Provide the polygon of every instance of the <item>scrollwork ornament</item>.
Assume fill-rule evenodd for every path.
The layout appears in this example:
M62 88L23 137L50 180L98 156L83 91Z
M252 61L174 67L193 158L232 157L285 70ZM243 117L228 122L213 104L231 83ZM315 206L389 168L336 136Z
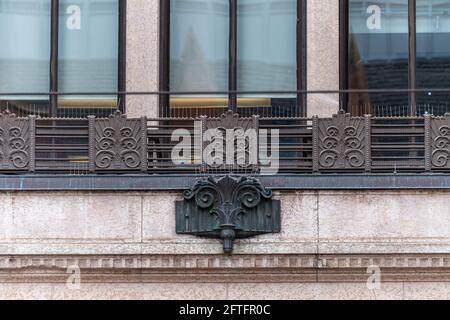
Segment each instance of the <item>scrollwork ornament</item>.
M133 150L125 150L121 152L121 158L123 162L125 164L127 168L137 168L139 167L141 163L140 159L140 155L137 151Z
M16 168L23 169L27 167L29 163L29 159L28 155L25 151L21 150L16 150L10 153L10 160L14 165Z
M193 188L184 192L184 198L189 201L194 200L197 207L204 210L208 210L209 214L216 217L219 226L221 231L220 233L225 252L230 254L233 250L233 243L236 236L236 232L239 228L240 216L257 207L261 202L263 198L269 200L273 195L271 190L265 189L257 179L249 177L240 177L227 175L222 177L208 177L197 181Z
M366 162L367 142L366 136L367 126L371 126L363 118L353 118L348 114L341 112L330 119L318 119L318 134L319 138L318 155L318 162L320 167L324 169L365 169Z
M31 118L17 118L14 114L2 113L0 116L0 169L9 170L13 169L18 170L30 169L30 152L33 150L30 130L30 124Z
M106 168L110 167L111 163L112 163L115 156L114 152L107 150L103 150L105 151L101 151L97 154L95 162L98 168Z
M118 112L107 119L94 119L92 127L95 137L90 141L93 146L93 158L94 169L109 170L131 170L146 169L142 164L143 155L146 152L145 137L142 132L146 127L145 119L130 119Z
M321 166L326 168L330 168L334 167L338 158L338 151L334 150L326 150L320 153L319 161Z
M432 142L431 145L431 163L432 167L439 169L448 168L450 165L450 117L447 116L442 118L432 118L431 123L431 136L430 138Z

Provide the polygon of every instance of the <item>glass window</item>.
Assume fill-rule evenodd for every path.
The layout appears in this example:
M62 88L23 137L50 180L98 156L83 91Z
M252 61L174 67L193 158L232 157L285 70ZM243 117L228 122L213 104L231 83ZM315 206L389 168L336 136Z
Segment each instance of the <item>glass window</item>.
M116 93L118 89L119 57L119 0L0 0L0 110L8 110L22 116L33 114L44 116L84 116L88 114L109 115L119 106ZM85 96L65 95L50 99L48 94L51 90L66 93L93 93ZM52 66L58 66L57 72L51 72ZM59 25L51 24L55 19L59 19ZM51 37L57 34L58 40ZM95 93L107 93L102 95L95 95ZM58 61L51 59L58 56ZM59 14L55 9L59 7Z
M41 93L49 91L50 29L51 22L50 11L51 0L0 0L0 93ZM32 95L8 96L2 95L0 99L1 110L7 109L19 115L29 113L47 113L49 109L48 96Z
M417 0L416 4L417 26L417 64L416 68L417 76L417 88L450 88L450 0ZM437 115L442 115L449 111L450 93L443 93L427 92L417 94L417 102L419 111L431 113Z
M409 84L408 73L409 40L408 35L408 0L389 1L391 0L377 1L349 0L349 33L349 89L407 89ZM401 115L408 111L409 100L407 92L403 94L383 93L360 93L349 95L349 109L354 114L370 113L376 115Z
M297 92L297 0L239 0L238 5L238 28L237 83L238 91L259 91ZM243 109L247 107L259 107L259 114L271 113L271 111L265 111L268 107L276 106L277 114L292 115L297 108L296 93L292 94L273 94L241 95L238 100L238 105ZM245 114L245 109L240 112Z
M169 90L174 93L170 99L171 114L175 116L196 114L221 115L227 109L237 107L239 113L244 116L255 114L270 116L290 116L299 115L297 96L298 83L297 79L298 41L298 7L303 3L299 0L172 0L169 8L162 8L170 11L170 43ZM234 91L245 92L238 95L236 102ZM210 92L210 94L192 94L192 92ZM224 92L229 94L212 94L212 92ZM175 93L186 92L181 95ZM245 94L246 92L258 94Z
M229 48L229 0L171 0L170 7L171 16L170 49L170 90L174 92L226 92L228 88ZM186 96L179 95L171 97L171 109L191 107L218 109L220 114L227 107L228 101L227 95L208 95Z
M103 93L116 92L118 88L118 54L119 50L118 29L119 13L118 0L60 0L58 71L58 92L99 92ZM59 96L58 106L60 110L78 108L117 108L117 99L116 95L71 96Z

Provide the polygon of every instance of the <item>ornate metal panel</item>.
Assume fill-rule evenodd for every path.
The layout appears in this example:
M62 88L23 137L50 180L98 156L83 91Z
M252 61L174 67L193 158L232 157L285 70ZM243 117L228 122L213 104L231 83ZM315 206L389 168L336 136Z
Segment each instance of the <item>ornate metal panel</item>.
M249 173L258 171L258 151L259 117L255 116L248 118L241 118L238 114L234 114L231 110L219 118L214 118L202 117L202 137L209 130L217 130L217 134L210 140L203 141L202 156L202 168L204 172L213 171L244 172ZM216 155L215 163L205 162L204 152L207 146L217 148L223 145L224 153ZM233 148L234 152L233 157L233 163L227 163L226 155L227 145L227 132L231 132L235 138ZM256 156L256 161L250 161L250 155L253 151ZM238 150L245 150L245 152L238 153ZM256 141L251 141L252 137Z
M21 118L17 118L14 114L4 113L0 113L0 171L34 171L35 133L35 117Z
M108 119L96 119L93 117L89 117L89 130L90 168L90 172L115 170L118 171L147 171L147 119L144 117L140 119L129 119L118 111Z
M361 170L370 171L371 164L370 135L370 116L363 118L354 118L349 114L340 111L339 114L335 115L331 118L321 119L317 118L313 119L313 125L314 163L313 165L314 171L329 170Z
M426 128L427 133L426 136L426 146L428 143L428 152L429 166L433 169L450 169L450 114L448 114L444 117L432 118L429 121L428 128Z
M210 177L199 180L191 189L184 192L184 201L176 201L176 229L178 234L190 234L202 237L223 239L224 252L229 253L233 251L234 240L238 238L246 238L263 234L280 232L280 201L272 200L272 192L262 186L258 179L245 176L240 177L227 175L220 177Z

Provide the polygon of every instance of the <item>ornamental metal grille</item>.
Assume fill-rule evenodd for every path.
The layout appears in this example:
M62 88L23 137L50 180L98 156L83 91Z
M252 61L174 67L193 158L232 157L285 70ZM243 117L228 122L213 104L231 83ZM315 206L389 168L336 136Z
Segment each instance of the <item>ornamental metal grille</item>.
M0 171L34 171L35 133L35 117L22 118L18 118L13 114L4 113L0 115Z
M38 118L33 117L19 118L9 114L1 114L0 119L0 171L11 174L23 172L73 174L129 173L158 175L163 174L210 174L243 173L258 174L261 166L221 168L206 167L203 158L197 159L195 155L196 126L203 121L205 128L255 128L257 132L274 129L279 131L279 174L290 174L391 173L450 173L450 116L436 117L429 115L422 117L355 117L342 113L330 118L272 117L240 117L228 114L221 118L194 117L176 118L128 118L124 115L117 113L109 118ZM192 157L183 164L175 164L171 157L172 150L180 142L173 139L173 130L181 128L192 135ZM258 153L258 162L262 160Z

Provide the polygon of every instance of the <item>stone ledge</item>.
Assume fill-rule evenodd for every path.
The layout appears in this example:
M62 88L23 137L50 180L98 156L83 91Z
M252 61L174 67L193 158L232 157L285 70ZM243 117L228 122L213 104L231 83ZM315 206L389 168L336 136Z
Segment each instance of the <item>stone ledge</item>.
M88 283L147 283L191 283L195 282L214 283L245 283L350 282L365 282L369 279L368 267L380 267L383 282L420 282L427 281L450 282L450 254L435 255L237 255L233 256L213 255L157 255L101 256L0 256L0 283L59 283L66 282L69 276L68 268L79 267L82 281Z
M89 192L93 191L112 192L143 192L147 191L160 192L164 191L168 192L173 191L179 192L190 188L201 175L89 175L81 176L36 174L38 175L0 175L0 191L9 192L22 192L31 191L35 192L56 191ZM282 174L273 176L258 176L263 185L270 186L271 189L279 191L324 191L329 190L333 191L392 190L403 190L430 191L435 190L446 191L450 190L450 176L439 174L376 174L368 175L346 174L314 175L287 175Z
M52 256L42 255L18 256L0 256L0 269L47 268L67 268L71 266L77 266L81 269L245 269L249 268L254 269L305 269L309 268L320 269L344 269L367 268L371 266L377 266L381 268L450 268L450 254L434 254L430 255L422 254L412 255L407 255L235 255L231 256L221 255L103 255Z

